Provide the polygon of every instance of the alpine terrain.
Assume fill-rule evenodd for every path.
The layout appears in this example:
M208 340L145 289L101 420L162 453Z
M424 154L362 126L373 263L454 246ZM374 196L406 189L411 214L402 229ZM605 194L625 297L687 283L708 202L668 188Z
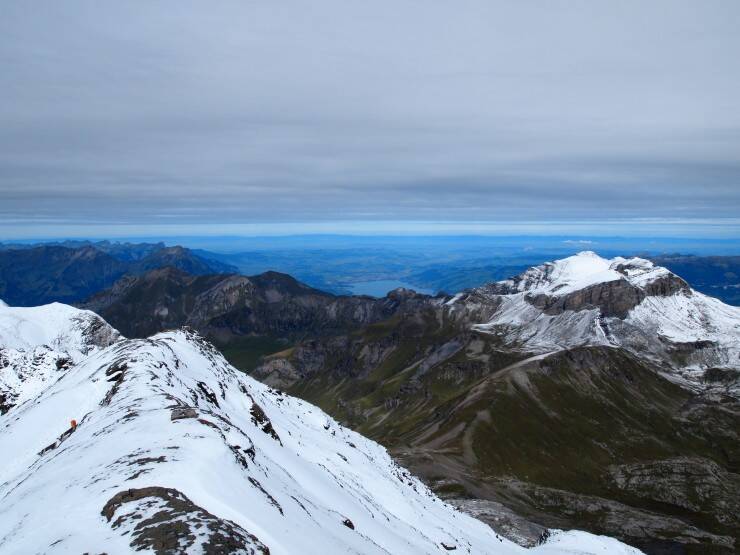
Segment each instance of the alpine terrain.
M12 308L0 306L0 375L4 400L0 426L0 447L6 458L0 470L0 553L291 553L447 553L514 554L530 552L497 534L485 524L452 508L393 460L383 447L340 425L316 407L260 383L232 367L207 341L188 328L158 334L146 339L125 339L95 314L58 304L29 308ZM532 554L633 554L639 552L613 539L585 533L550 531Z
M681 277L640 257L605 259L590 251L529 269L515 277L447 297L423 297L399 291L393 296L414 299L414 306L402 302L391 316L335 336L309 338L263 360L252 375L267 383L314 402L348 425L382 443L444 497L484 519L524 545L535 542L543 526L586 526L590 531L614 535L651 553L734 553L740 533L740 310L693 290Z

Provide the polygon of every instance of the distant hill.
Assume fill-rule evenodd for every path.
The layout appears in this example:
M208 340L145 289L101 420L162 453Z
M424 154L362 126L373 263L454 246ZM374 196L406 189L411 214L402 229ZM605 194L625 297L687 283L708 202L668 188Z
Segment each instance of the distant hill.
M124 275L139 275L154 269L170 266L195 275L233 273L237 269L227 264L206 258L182 247L166 247L162 244L138 244L101 242L63 246L59 244L25 245L0 245L0 299L13 306L32 306L54 302L74 303L110 286Z

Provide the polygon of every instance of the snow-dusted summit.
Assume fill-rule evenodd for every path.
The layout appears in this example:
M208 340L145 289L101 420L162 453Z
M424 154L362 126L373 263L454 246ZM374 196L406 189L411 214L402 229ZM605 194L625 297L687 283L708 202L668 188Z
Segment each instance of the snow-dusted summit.
M52 381L58 378L71 365L84 359L87 355L120 339L120 334L96 314L58 303L35 307L11 307L0 301L0 414L32 397Z
M189 330L162 333L145 340L120 339L104 349L94 348L80 361L75 360L27 401L0 417L0 451L6 456L0 470L0 553L171 553L374 554L466 553L483 554L521 554L530 552L498 536L487 525L446 505L405 470L396 465L381 446L341 426L316 407L264 386L231 367L211 345ZM538 554L634 554L639 552L615 540L579 532L562 532L531 552ZM69 309L51 304L47 322L79 324L77 317L65 319ZM36 329L25 325L14 326L12 339L28 349L34 347L25 330ZM59 328L33 336L46 340L69 335Z
M585 345L611 345L623 347L658 363L686 384L698 384L708 368L740 368L740 309L692 290L686 282L668 270L642 258L603 258L587 250L573 256L531 268L515 278L487 285L456 296L447 303L452 311L464 309L477 315L476 329L497 335L509 345L526 352L543 353Z
M33 307L10 307L5 303L0 301L0 346L20 350L30 350L39 346L44 346L60 352L65 352L78 358L87 354L95 348L109 345L121 336L101 318L93 312L79 309L59 303Z
M560 297L595 285L623 280L636 287L647 290L651 284L667 279L675 281L676 290L688 290L687 285L665 268L656 266L648 260L639 258L621 258L605 259L591 251L584 251L573 256L531 268L519 276L499 283L501 287L507 287L513 291L528 292L532 294L543 294Z

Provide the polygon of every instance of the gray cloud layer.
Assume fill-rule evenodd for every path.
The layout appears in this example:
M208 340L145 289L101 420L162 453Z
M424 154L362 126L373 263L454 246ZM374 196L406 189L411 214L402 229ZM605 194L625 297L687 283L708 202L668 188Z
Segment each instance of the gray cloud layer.
M33 2L5 1L0 10L0 219L9 222L235 223L343 220L463 220L736 217L740 204L740 4L736 1L601 1L535 2L350 1L118 2Z

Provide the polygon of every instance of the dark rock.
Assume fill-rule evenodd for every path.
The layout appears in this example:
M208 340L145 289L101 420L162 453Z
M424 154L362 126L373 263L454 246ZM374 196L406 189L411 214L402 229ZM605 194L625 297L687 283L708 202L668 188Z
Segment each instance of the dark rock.
M197 382L198 387L208 401L218 407L220 406L216 395L205 383L201 382Z
M123 490L115 494L104 506L101 513L114 529L121 529L123 534L129 535L131 548L136 551L151 550L158 555L183 554L200 552L210 555L238 552L269 555L269 549L255 536L231 521L219 518L195 504L187 497L176 489L153 486L144 488Z
M253 402L252 408L249 410L252 417L252 422L264 432L282 445L282 443L277 433L274 429L271 422L261 407L257 403Z
M198 412L195 408L189 407L183 407L179 408L172 409L171 414L171 421L174 421L182 419L198 418Z
M740 379L740 370L734 369L710 368L704 371L703 381L713 383L732 383Z
M633 285L625 279L606 282L598 283L562 296L552 296L544 294L529 295L525 297L528 302L548 314L553 315L560 314L565 311L577 311L598 308L602 315L624 318L630 310L639 304L648 295L644 290Z

